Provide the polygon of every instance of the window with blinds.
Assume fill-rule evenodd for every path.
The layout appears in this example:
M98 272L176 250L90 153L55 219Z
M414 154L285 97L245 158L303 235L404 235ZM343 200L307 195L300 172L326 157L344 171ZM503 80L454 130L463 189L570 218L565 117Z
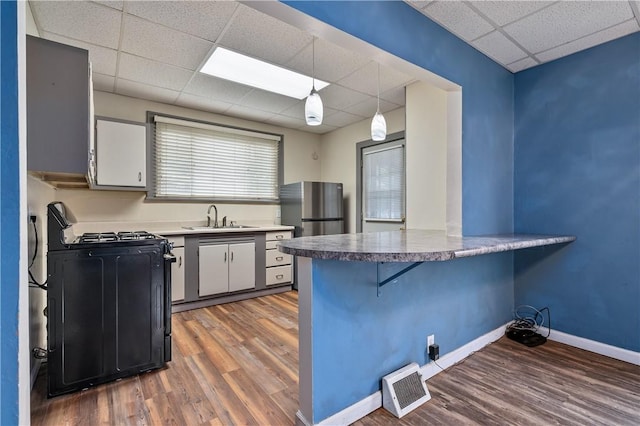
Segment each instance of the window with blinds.
M153 119L155 125L153 154L152 159L154 170L150 196L154 198L173 199L194 199L248 201L277 201L280 171L279 156L281 136L155 115Z
M399 145L363 153L363 170L364 212L365 220L376 221L403 221L405 208L405 174L404 145Z

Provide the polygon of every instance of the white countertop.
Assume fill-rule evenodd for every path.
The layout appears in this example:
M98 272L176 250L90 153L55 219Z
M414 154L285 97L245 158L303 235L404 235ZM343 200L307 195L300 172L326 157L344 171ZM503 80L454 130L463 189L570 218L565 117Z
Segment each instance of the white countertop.
M239 228L204 228L205 223L196 221L173 222L135 221L125 222L78 222L72 225L74 234L79 235L89 232L109 232L132 231L146 231L164 236L207 234L238 233L250 233L275 231L294 230L293 226L280 225L256 222L244 222L239 224L247 227ZM200 227L196 229L186 229L189 227Z

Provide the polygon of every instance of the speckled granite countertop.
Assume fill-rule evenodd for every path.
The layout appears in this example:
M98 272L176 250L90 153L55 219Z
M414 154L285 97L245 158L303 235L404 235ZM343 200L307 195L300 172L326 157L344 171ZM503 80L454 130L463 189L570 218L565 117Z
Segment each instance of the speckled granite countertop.
M568 243L575 240L576 236L535 235L521 234L493 235L464 237L448 236L442 231L407 230L396 231L304 237L279 242L278 249L282 252L294 255L319 259L328 259L348 261L389 262L406 262L443 261L458 258L556 244Z

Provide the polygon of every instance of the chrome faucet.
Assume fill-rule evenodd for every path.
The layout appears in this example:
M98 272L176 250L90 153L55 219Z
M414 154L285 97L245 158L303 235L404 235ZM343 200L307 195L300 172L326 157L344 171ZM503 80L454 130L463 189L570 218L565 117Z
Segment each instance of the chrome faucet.
M211 215L210 217L211 208L213 208L215 212L215 214L213 226L214 228L218 228L218 214L216 206L214 204L210 204L208 208L207 215L207 227L211 227Z

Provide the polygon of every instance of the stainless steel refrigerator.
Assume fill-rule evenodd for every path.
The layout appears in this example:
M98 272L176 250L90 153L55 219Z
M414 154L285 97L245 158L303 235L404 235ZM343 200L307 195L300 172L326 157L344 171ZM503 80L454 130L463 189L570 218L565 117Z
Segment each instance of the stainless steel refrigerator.
M281 218L281 224L295 226L294 237L322 235L339 234L344 232L343 202L343 189L341 183L315 182L305 181L280 186ZM299 281L298 276L297 259L294 259L294 278L293 288L297 290Z
M294 237L320 235L339 234L344 232L343 201L342 183L317 182L306 181L282 185L280 189L281 215L281 224L295 226Z

